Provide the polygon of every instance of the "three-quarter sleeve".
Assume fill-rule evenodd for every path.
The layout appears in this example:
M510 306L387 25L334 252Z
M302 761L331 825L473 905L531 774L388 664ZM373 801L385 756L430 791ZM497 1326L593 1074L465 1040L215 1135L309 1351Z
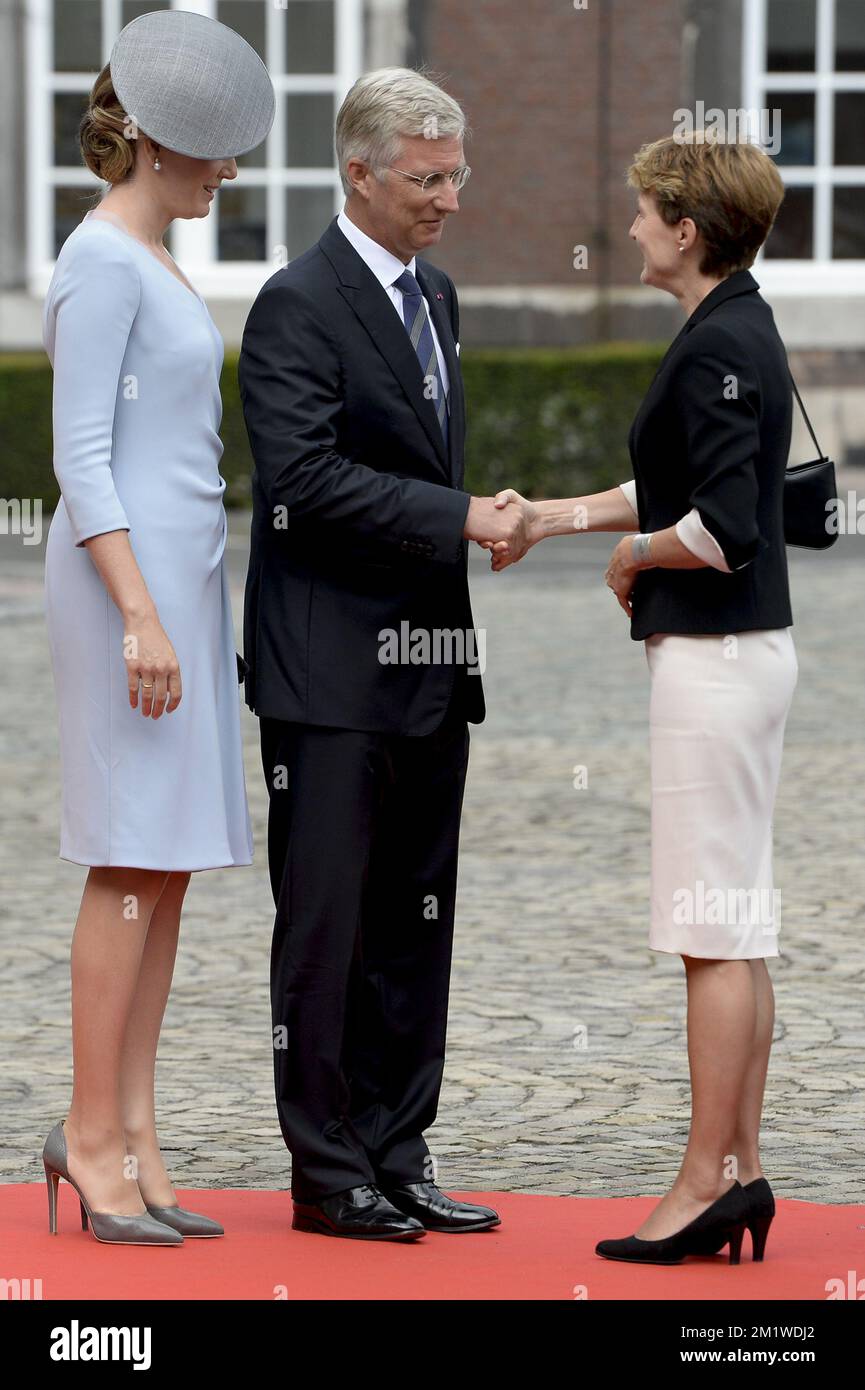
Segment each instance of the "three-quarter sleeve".
M115 412L120 394L122 366L131 329L140 301L140 278L133 260L112 238L84 237L68 248L62 273L58 278L51 308L53 319L46 346L53 346L53 465L69 518L76 547L93 535L131 527L115 488L112 465Z
M636 481L632 479L618 485L621 489L633 512L638 516L638 511L636 489Z
M731 567L727 564L723 551L717 541L701 522L699 511L694 507L677 522L675 528L679 539L693 554L710 566L726 573L732 573Z
M731 572L746 567L767 544L757 525L759 489L755 464L760 451L760 392L756 374L746 352L730 330L707 321L695 328L693 348L681 358L674 387L683 428L691 506L696 509L703 527L716 541Z

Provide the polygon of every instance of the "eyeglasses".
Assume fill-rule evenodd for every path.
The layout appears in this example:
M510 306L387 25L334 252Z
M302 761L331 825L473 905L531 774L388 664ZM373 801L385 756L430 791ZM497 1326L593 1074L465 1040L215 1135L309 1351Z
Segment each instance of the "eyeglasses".
M424 176L420 176L403 171L393 166L387 166L404 177L418 183L423 192L436 191L442 190L448 181L456 192L462 189L470 176L471 168L466 165L448 173L444 172L433 172Z

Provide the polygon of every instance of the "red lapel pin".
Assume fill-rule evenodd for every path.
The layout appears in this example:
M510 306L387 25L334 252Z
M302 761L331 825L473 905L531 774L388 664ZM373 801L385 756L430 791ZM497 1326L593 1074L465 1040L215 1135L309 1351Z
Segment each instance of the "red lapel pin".
M441 292L437 292L436 295L436 299L439 300L443 300L444 296Z

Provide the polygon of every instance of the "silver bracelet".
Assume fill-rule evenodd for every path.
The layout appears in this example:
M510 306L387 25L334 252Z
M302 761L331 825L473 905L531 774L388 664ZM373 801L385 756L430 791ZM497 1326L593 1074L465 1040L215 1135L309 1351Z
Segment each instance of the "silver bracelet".
M651 539L651 533L639 533L632 538L632 552L634 563L640 568L652 565L650 545Z

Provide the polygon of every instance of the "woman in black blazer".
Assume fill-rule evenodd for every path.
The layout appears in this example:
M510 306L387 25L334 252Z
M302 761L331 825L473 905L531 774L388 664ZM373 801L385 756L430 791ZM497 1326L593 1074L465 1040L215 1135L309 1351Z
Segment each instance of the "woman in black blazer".
M745 1225L751 1229L754 1259L760 1259L775 1205L759 1159L759 1125L774 1019L774 998L765 958L778 955L772 874L772 820L786 718L797 679L783 529L783 483L791 435L792 393L786 354L770 309L748 269L768 234L785 193L772 160L756 144L718 141L699 131L687 139L669 137L642 147L627 173L638 192L638 211L630 232L645 257L640 281L673 293L689 317L666 354L633 422L628 440L635 481L589 497L535 503L529 541L584 530L640 532L616 545L606 579L631 621L631 638L644 641L651 678L652 872L650 948L682 955L686 971L692 1116L687 1147L676 1182L633 1237L599 1242L597 1253L609 1258L664 1263L730 1246L730 1261L736 1263ZM503 543L491 547L494 570L522 557ZM520 497L510 488L496 499L501 506Z

